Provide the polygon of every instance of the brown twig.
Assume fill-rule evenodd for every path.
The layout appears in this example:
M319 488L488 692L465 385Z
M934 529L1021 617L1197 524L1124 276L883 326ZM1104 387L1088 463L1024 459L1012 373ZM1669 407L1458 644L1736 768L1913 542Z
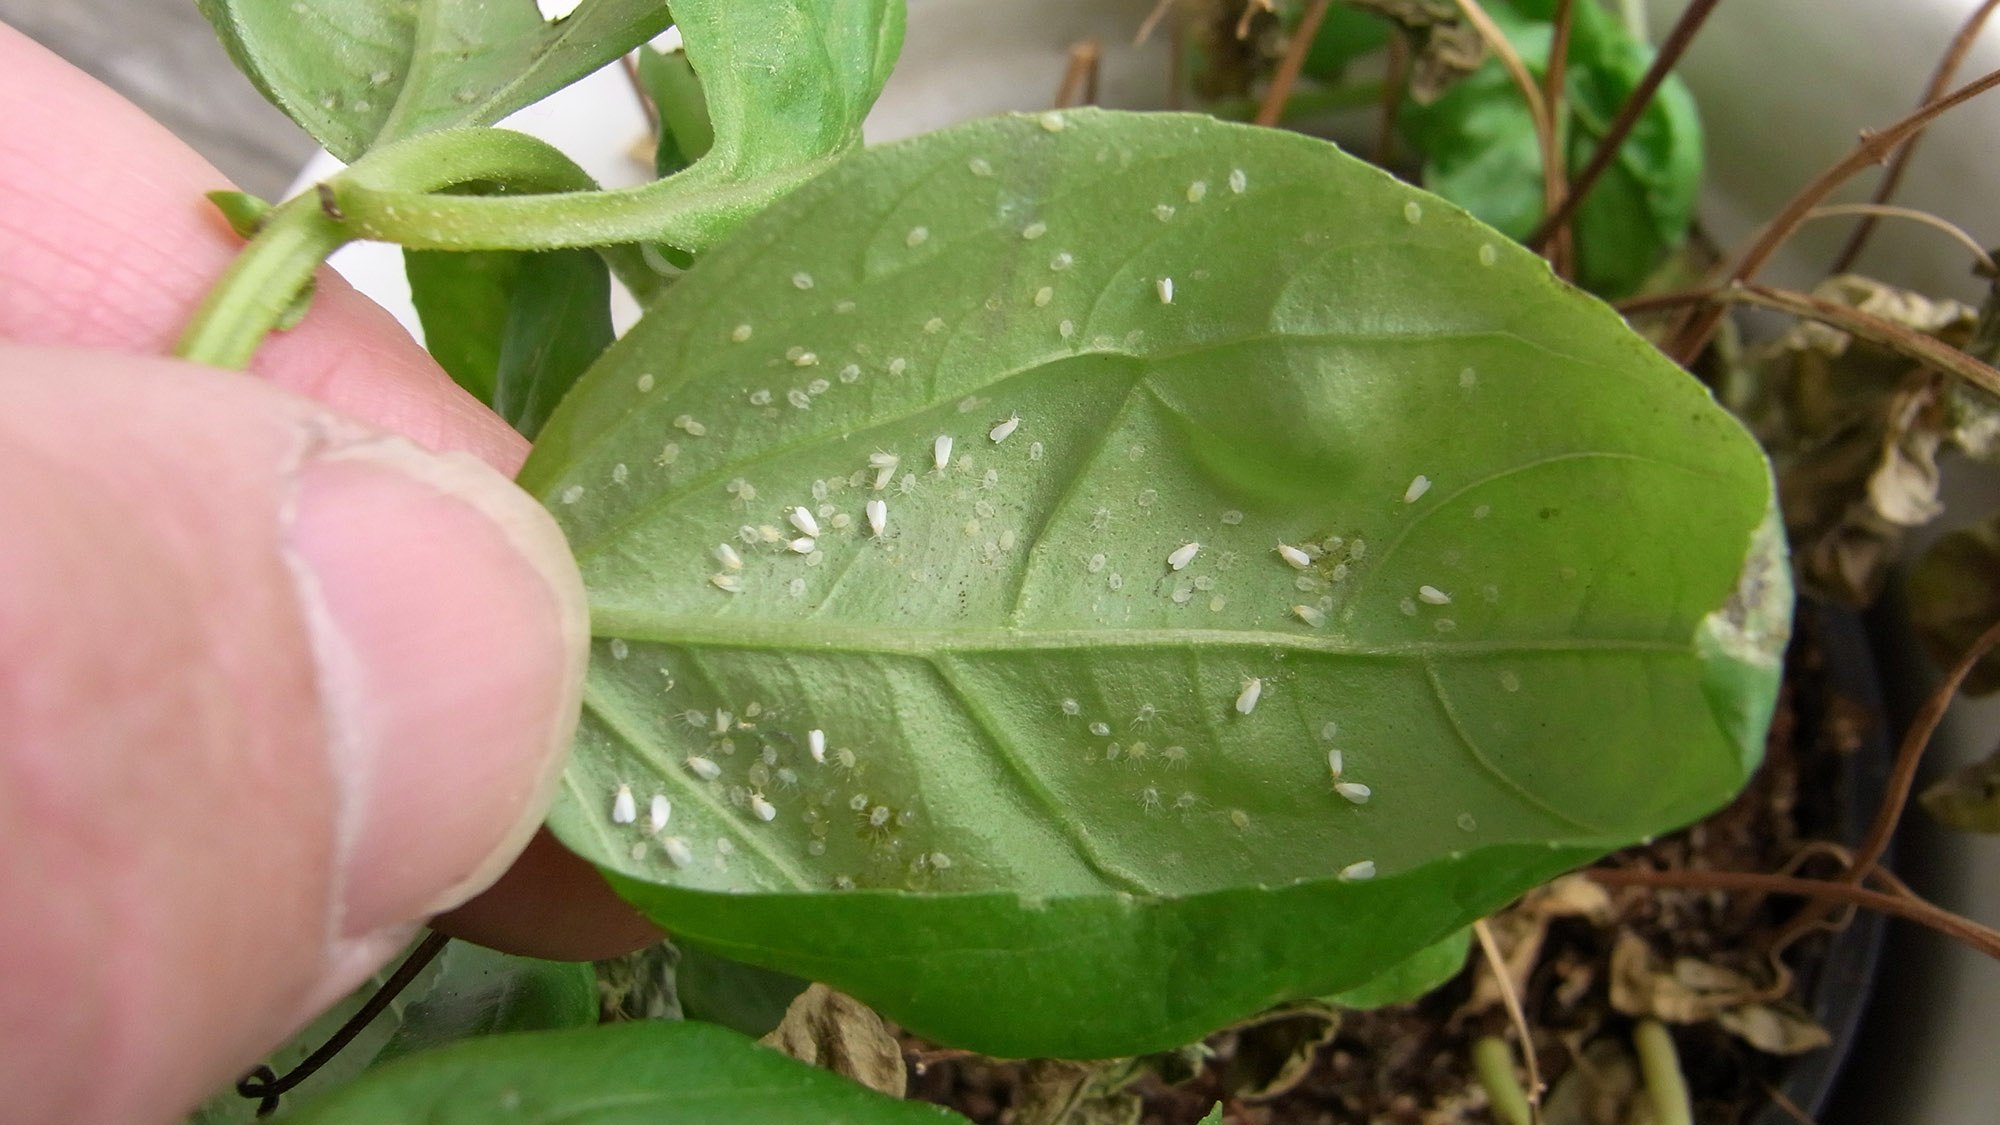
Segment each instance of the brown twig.
M1143 45L1150 37L1161 21L1173 7L1175 0L1159 0L1137 30L1132 43L1134 47Z
M1830 193L1865 166L1882 161L1900 145L1940 115L2000 84L2000 69L1959 87L1882 130L1865 132L1856 147L1795 194L1731 271L1729 280L1740 281L1754 276L1793 232L1806 215ZM1684 365L1690 364L1711 339L1723 312L1720 305L1697 308L1683 325L1668 352Z
M1384 93L1377 125L1377 132L1371 162L1380 167L1387 167L1394 157L1396 121L1408 81L1413 53L1408 38L1399 31L1391 31L1387 47Z
M1850 306L1800 292L1756 283L1741 283L1713 292L1715 304L1740 303L1769 308L1827 324L1884 347L1924 367L1955 376L1994 394L2000 394L2000 371L1950 345L1888 319Z
M1458 6L1506 71L1525 99L1536 136L1543 176L1545 216L1560 211L1567 179L1555 122L1548 103L1529 69L1498 26L1477 0L1456 0ZM1558 276L1569 276L1567 238L1554 240L1546 253Z
M1520 1040L1529 1082L1527 1096L1532 1120L1539 1120L1539 1109L1543 1087L1537 1060L1537 1054L1526 1017L1505 960L1486 919L1473 922L1473 930L1498 986L1503 1004Z
M1873 891L1842 881L1789 877L1756 873L1695 870L1662 871L1626 868L1593 868L1583 872L1592 880L1611 887L1631 886L1744 891L1850 903L1923 924L2000 961L2000 932L1975 923L1916 896Z
M1313 0L1297 28L1274 74L1271 85L1253 121L1257 126L1275 126L1281 118L1283 111L1331 0Z
M1918 104L1922 106L1942 95L1949 87L1991 13L2000 5L2000 0L1985 0L1966 19L1944 52ZM1874 204L1885 204L1892 198L1922 137L1919 130L1895 150L1871 199ZM1856 225L1848 240L1829 268L1829 274L1846 272L1858 257L1876 227L1876 219L1870 217Z
M1922 223L1944 232L1954 238L1974 256L1985 276L2000 275L2000 270L1987 250L1965 230L1943 218L1928 211L1876 202L1817 206L1805 215L1803 222L1852 215L1866 215L1870 224L1881 218L1900 218ZM1840 273L1840 268L1831 272Z
M1524 242L1529 248L1539 250L1556 231L1565 229L1583 199L1615 158L1668 74L1677 63L1710 13L1721 0L1692 0L1663 42L1644 76L1623 104L1582 170L1571 183L1561 206L1547 216Z
M1551 46L1543 77L1543 97L1552 122L1559 126L1564 119L1563 109L1568 55L1573 23L1572 0L1557 0L1553 15ZM1557 137L1559 148L1561 138Z
M1095 39L1086 38L1071 45L1068 52L1066 68L1055 97L1053 108L1062 109L1080 105L1093 105L1097 103L1101 61L1101 47Z

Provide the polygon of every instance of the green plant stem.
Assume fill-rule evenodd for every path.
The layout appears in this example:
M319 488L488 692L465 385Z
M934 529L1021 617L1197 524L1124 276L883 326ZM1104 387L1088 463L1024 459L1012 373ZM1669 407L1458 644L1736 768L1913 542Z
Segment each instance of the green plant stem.
M266 215L259 230L211 289L176 345L175 356L222 367L245 368L259 343L274 328L311 281L320 263L345 241L378 236L352 222L339 201L345 185L392 185L426 199L426 193L472 182L489 182L528 191L568 191L595 186L585 173L556 149L527 135L506 130L481 128L448 130L421 135L372 152L319 187L278 206Z
M1531 1125L1532 1117L1529 1104L1516 1076L1513 1055L1506 1042L1498 1036L1484 1036L1475 1041L1472 1048L1472 1057L1477 1078L1486 1092L1495 1116L1508 1125Z
M1634 1031L1633 1040L1645 1081L1647 1095L1655 1125L1693 1125L1689 1095L1671 1036L1658 1019L1647 1018L1640 1020Z
M544 194L503 196L432 195L423 189L346 179L334 185L334 197L354 237L393 242L409 248L460 251L474 250L586 248L629 243L662 242L693 253L708 249L718 228L732 228L845 157L844 151L744 181L732 180L722 164L701 163L666 179L618 190L558 189Z

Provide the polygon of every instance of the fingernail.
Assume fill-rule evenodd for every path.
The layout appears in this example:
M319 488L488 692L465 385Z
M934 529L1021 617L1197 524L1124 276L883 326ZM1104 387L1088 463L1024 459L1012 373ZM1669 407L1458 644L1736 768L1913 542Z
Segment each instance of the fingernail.
M465 454L434 455L400 439L376 439L324 455L302 468L290 536L298 567L300 595L317 660L332 774L342 796L335 887L338 936L361 937L454 907L496 879L533 834L551 797L576 720L588 640L588 619L579 575L561 533L541 506L496 472Z

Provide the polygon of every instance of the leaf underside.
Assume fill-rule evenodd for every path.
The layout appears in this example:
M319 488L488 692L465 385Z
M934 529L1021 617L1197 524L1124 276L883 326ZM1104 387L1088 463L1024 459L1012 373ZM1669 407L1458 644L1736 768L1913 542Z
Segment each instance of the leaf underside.
M932 1038L998 1055L1116 1056L1173 1046L1274 1002L1353 988L1552 874L1725 802L1758 761L1789 611L1765 465L1749 437L1689 378L1533 257L1460 211L1313 140L1190 117L1082 112L982 121L860 155L789 197L700 262L587 375L549 421L521 480L560 516L586 577L598 640L574 759L551 824L681 941L836 986ZM1373 797L1358 805L1334 790L1330 749ZM787 511L802 505L820 532L806 550ZM620 786L634 794L635 820L613 822ZM869 500L886 504L883 534L870 534ZM1308 551L1301 569L1273 550L1280 542Z
M284 0L196 0L237 64L269 99L337 157L350 162L372 147L421 133L456 126L490 124L587 75L664 30L672 21L662 0L586 0L564 20L544 21L534 0L344 0L340 3L310 4Z

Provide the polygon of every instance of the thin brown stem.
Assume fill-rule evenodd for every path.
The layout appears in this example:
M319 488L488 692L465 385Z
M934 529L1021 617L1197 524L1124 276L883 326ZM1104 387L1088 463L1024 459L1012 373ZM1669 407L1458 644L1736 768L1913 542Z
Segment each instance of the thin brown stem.
M1560 210L1567 179L1554 121L1547 101L1529 69L1498 26L1477 0L1456 0L1460 9L1501 64L1526 101L1536 136L1543 176L1545 214L1552 215ZM1564 277L1569 276L1567 239L1553 241L1547 255L1555 272Z
M1874 891L1840 881L1790 877L1756 873L1695 870L1661 871L1625 868L1591 868L1583 874L1602 885L1614 887L1634 886L1739 891L1843 902L1914 921L1947 935L1990 957L2000 960L2000 932L1966 919L1918 897Z
M1473 930L1495 979L1505 1008L1520 1040L1529 1082L1527 1094L1531 1121L1537 1121L1543 1087L1538 1066L1537 1054L1528 1023L1510 972L1486 919L1473 922Z
M1066 68L1055 97L1053 108L1060 109L1081 105L1093 105L1097 102L1101 60L1101 47L1095 39L1085 39L1072 44L1068 52Z
M1546 217L1524 242L1532 249L1541 249L1558 230L1564 230L1581 202L1615 158L1659 88L1720 0L1692 0L1661 45L1653 61L1637 86L1623 104L1582 170L1571 182L1562 205Z
M1542 82L1543 97L1552 123L1559 128L1564 119L1564 98L1568 56L1573 22L1572 0L1558 0L1553 15L1551 47ZM1561 139L1559 135L1556 139L1559 149Z
M1893 321L1850 306L1792 290L1752 283L1742 283L1715 291L1712 298L1719 304L1738 303L1769 308L1824 323L1886 348L1926 368L1950 374L1994 394L2000 394L2000 371L1948 344Z
M1869 165L1883 161L1899 145L1941 115L2000 84L2000 70L1995 70L1946 94L1882 130L1866 132L1851 151L1796 193L1732 270L1728 280L1739 281L1753 277L1792 234L1805 215L1854 174ZM1669 352L1684 365L1691 363L1712 337L1723 313L1718 304L1696 309L1683 326Z
M1830 204L1814 208L1804 217L1804 221L1852 215L1864 215L1871 224L1881 218L1901 218L1925 224L1948 234L1965 247L1976 260L1986 276L2000 275L2000 271L1987 249L1962 228L1933 213L1914 208L1879 203ZM1844 265L1831 272L1842 272Z
M1262 126L1275 126L1282 117L1283 111L1331 0L1313 0L1297 28L1274 74L1271 85L1253 123Z
M1141 46L1148 40L1159 24L1173 7L1175 0L1159 0L1141 24L1135 34L1132 46Z
M1921 106L1938 98L1948 89L1964 59L2000 0L1986 0L1966 18L1944 53L1917 105ZM1874 204L1886 204L1893 196L1922 137L1920 130L1895 150L1871 199ZM1830 267L1828 273L1837 274L1849 269L1862 251L1877 225L1877 219L1870 217L1857 224L1847 242Z
M1392 31L1388 42L1383 96L1377 126L1377 132L1371 162L1380 167L1388 167L1395 155L1396 121L1407 85L1413 51L1407 37L1399 31Z

